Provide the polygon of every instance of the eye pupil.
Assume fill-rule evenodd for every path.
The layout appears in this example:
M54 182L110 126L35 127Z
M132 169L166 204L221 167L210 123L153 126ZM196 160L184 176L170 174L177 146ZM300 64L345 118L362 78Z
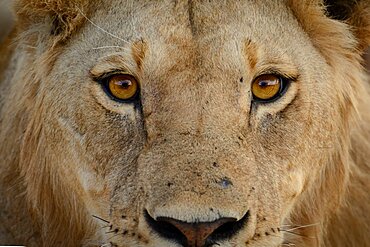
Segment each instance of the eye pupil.
M125 89L129 88L132 84L132 82L128 80L124 80L116 82L117 85L123 87L121 88Z
M265 81L261 81L259 84L260 87L265 87L269 86L269 82Z

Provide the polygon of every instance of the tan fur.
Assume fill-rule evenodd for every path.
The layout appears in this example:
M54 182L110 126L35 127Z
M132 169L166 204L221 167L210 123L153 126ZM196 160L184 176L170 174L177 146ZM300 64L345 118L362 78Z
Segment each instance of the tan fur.
M320 0L252 1L105 1L18 0L15 6L17 17L16 28L0 48L0 108L0 244L23 244L29 246L150 246L173 247L177 245L156 235L145 220L144 210L152 217L169 217L188 222L216 220L219 216L240 219L248 212L250 216L245 226L232 238L217 242L218 246L286 246L290 244L307 247L370 246L367 235L370 230L370 165L370 86L362 64L361 55L370 42L370 3L364 0L351 4L343 1L352 13L343 20L335 20ZM137 77L141 88L141 104L114 103L95 80L112 71L128 72ZM250 87L253 80L259 74L278 73L294 80L285 95L276 102L265 104L252 103Z

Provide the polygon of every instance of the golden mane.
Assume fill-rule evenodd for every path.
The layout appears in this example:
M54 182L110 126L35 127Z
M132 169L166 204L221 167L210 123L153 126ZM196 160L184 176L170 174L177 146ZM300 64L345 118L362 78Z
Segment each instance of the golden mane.
M359 244L358 239L366 240L363 234L370 231L369 217L364 217L361 212L370 210L370 208L352 209L353 214L349 215L342 213L352 207L351 203L356 201L358 205L370 205L369 193L365 191L369 188L364 186L370 178L370 168L368 160L370 149L370 111L364 107L370 99L368 87L364 87L363 82L370 81L364 69L364 62L361 56L363 52L370 45L370 5L364 1L356 3L347 19L343 22L335 20L329 20L321 15L325 11L323 2L314 0L303 3L294 0L289 2L292 10L303 28L307 32L315 46L331 66L332 72L341 91L337 99L341 104L341 116L344 122L351 123L344 129L338 129L338 142L332 155L333 159L329 164L333 164L322 171L320 188L325 188L325 190L312 191L310 198L303 202L301 208L294 214L292 221L298 221L294 218L306 217L305 222L321 222L321 227L315 228L318 230L327 229L312 235L323 236L314 243L326 246L355 246ZM345 224L349 227L354 226L356 230L354 235L342 230L341 224ZM362 245L367 246L368 242L361 242ZM350 35L352 31L354 36Z
M43 111L47 106L43 104L43 98L37 97L37 93L47 90L40 81L40 77L44 77L53 66L54 60L61 50L61 46L69 37L75 33L85 20L81 13L87 11L89 1L54 1L50 0L42 1L17 1L15 8L17 15L17 24L12 34L0 47L1 53L5 52L9 55L2 57L0 67L5 69L14 50L15 41L29 48L29 54L27 63L31 65L19 75L24 81L32 82L32 85L23 85L28 91L27 95L9 95L20 100L17 109L2 107L1 113L13 117L7 118L7 122L3 122L0 137L6 145L0 145L0 153L10 153L14 154L6 160L9 165L2 173L1 180L6 187L15 188L10 192L16 199L20 193L25 196L26 201L21 200L16 204L21 208L28 208L29 211L8 221L17 220L29 225L22 234L24 239L31 241L39 236L42 242L37 241L35 246L72 246L81 241L87 241L96 234L96 226L91 217L83 208L81 195L75 193L77 188L67 188L62 180L67 178L69 174L60 174L59 170L52 166L54 161L46 160L45 156L51 143L56 140L46 140L43 133L42 116ZM42 29L48 18L52 18L52 39L47 39L43 45L50 48L40 56L35 53L35 49L41 37L38 28ZM17 211L17 207L10 210ZM39 26L35 27L36 22ZM13 126L17 123L17 127Z

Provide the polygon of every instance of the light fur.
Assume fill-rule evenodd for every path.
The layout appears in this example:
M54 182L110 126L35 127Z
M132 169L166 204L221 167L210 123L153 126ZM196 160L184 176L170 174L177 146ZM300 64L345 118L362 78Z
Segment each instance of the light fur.
M15 3L16 27L0 47L0 208L0 244L24 244L28 246L150 246L173 247L177 245L154 234L146 222L144 210L154 217L169 217L188 222L212 221L221 216L240 219L248 212L250 216L245 227L232 238L219 242L218 246L304 246L308 247L369 246L370 218L370 110L370 91L369 80L362 65L361 55L370 42L370 4L367 0L337 2L349 10L348 15L339 20L326 7L329 1L310 0L298 1L156 1L20 0ZM103 74L118 70L133 73L141 84L141 105L122 104L112 101L94 80ZM272 71L297 79L282 98L270 104L257 104L251 100L250 84L257 75Z

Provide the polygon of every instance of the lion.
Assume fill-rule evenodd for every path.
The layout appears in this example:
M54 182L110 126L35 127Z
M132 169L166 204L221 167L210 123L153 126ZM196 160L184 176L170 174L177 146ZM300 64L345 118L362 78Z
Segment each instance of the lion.
M369 246L370 218L370 84L361 57L370 43L370 4L368 0L340 0L200 1L163 1L15 0L13 6L16 19L14 29L0 47L0 244L38 246L195 247L275 247L282 246L323 247L352 247Z

